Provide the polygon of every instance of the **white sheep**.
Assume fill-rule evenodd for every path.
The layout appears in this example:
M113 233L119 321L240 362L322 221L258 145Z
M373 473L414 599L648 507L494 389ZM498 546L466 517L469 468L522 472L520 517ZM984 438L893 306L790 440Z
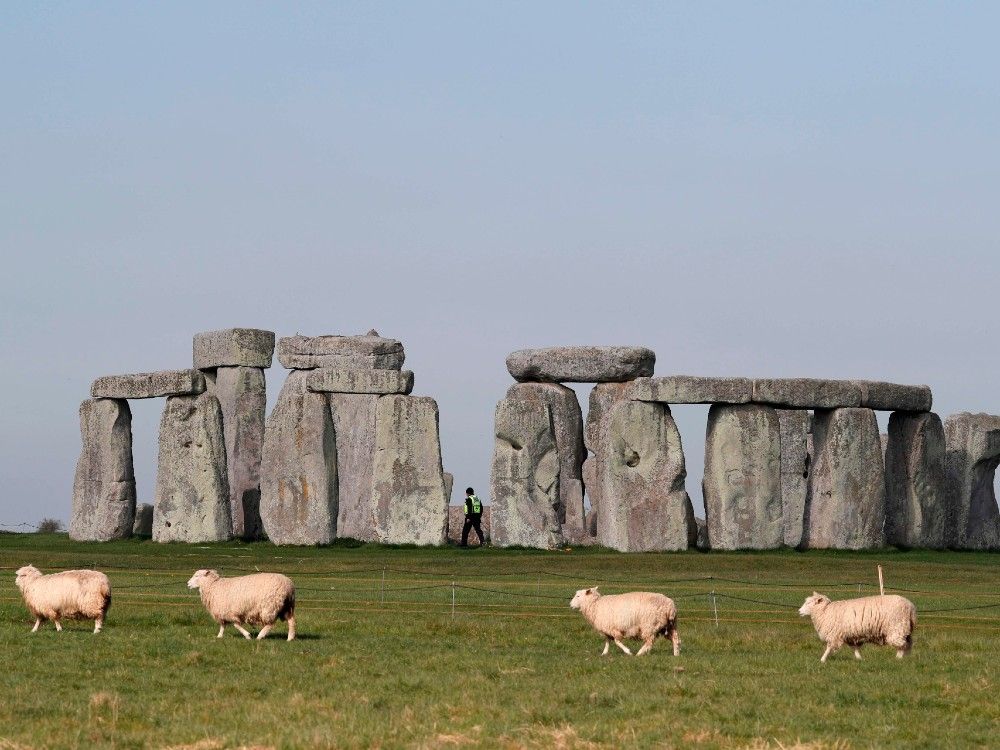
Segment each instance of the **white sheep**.
M195 572L187 584L189 588L200 589L201 600L212 617L220 626L217 638L223 638L225 624L232 624L245 638L250 639L251 635L242 625L249 624L262 626L257 636L257 640L265 638L275 622L280 619L286 621L288 626L287 641L295 639L295 590L293 582L286 576L274 573L259 573L223 579L215 570L202 569Z
M673 600L659 593L643 592L634 592L616 595L601 595L596 587L577 591L570 603L571 607L580 611L588 621L606 640L602 656L607 655L612 641L627 655L632 655L630 649L621 642L621 638L638 638L644 642L637 655L641 656L650 650L657 635L672 639L674 657L680 654L680 640L677 628L677 611Z
M827 645L820 662L825 662L830 654L835 652L845 644L853 647L855 659L861 659L860 646L865 643L894 646L897 650L896 657L901 658L912 649L912 634L916 624L916 609L912 602L898 595L880 595L833 602L824 595L814 592L799 609L800 616L810 616L819 637Z
M52 620L58 632L62 630L61 619L91 619L95 620L94 633L100 633L107 612L111 604L111 589L108 577L103 573L91 570L72 570L44 575L35 566L28 565L16 570L16 583L30 612L36 619L31 632L36 633L44 620Z

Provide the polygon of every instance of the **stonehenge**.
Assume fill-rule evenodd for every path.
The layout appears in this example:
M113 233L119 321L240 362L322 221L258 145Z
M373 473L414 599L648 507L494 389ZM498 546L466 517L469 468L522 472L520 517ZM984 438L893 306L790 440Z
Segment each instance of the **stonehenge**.
M654 375L656 354L646 346L559 346L515 351L505 361L513 381L495 408L490 488L483 517L493 545L544 548L594 544L625 552L701 550L911 548L1000 549L1000 515L992 482L1000 459L1000 415L960 413L941 421L928 386L865 380ZM284 545L323 545L340 538L391 544L441 545L461 532L462 507L449 505L454 478L443 470L437 401L415 394L402 342L371 331L363 335L277 336L263 329L232 328L195 334L191 368L97 377L79 409L81 445L72 491L71 539L100 542L140 535L161 542L258 541ZM137 507L129 399L164 398L154 503ZM707 405L703 491L706 518L697 520L688 492L684 447L670 407L687 404ZM274 406L267 412L266 374L275 356L288 372ZM570 383L591 385L585 413ZM880 436L875 411L890 412L888 432Z

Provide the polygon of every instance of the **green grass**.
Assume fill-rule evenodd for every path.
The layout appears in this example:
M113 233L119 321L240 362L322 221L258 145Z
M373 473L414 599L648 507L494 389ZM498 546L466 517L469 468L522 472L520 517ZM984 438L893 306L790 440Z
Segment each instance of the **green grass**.
M149 747L462 747L989 747L999 740L1000 608L934 613L929 610L1000 602L997 555L917 552L621 555L591 548L560 552L363 547L277 548L268 544L164 545L135 541L97 545L72 543L61 535L1 535L0 542L0 748ZM883 563L890 587L909 588L920 613L913 657L898 662L889 648L867 647L860 663L845 648L824 666L818 662L823 646L795 609L814 588L838 598L874 591L877 563ZM264 642L247 642L230 629L223 641L185 580L199 567L217 567L224 575L259 569L288 573L297 583L299 639L287 644L281 623ZM667 641L659 641L649 657L599 656L603 642L567 604L575 589L596 583L607 593L649 588L675 597L680 611L681 657L673 658ZM58 635L49 623L36 635L14 584L13 570L30 562L45 571L89 566L108 572L115 592L106 630L94 637L89 623L71 623ZM707 592L717 591L718 625Z

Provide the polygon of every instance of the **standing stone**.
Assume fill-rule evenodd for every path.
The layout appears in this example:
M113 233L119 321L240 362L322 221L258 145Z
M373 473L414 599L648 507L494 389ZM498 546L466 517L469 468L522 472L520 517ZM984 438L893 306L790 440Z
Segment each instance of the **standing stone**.
M289 374L266 424L261 467L261 519L268 538L275 544L302 545L328 544L337 536L338 500L336 438L328 401L325 395L306 391L307 372L294 371Z
M154 508L152 504L146 503L137 505L132 534L135 538L152 538Z
M376 531L380 539L392 544L441 545L446 541L448 499L446 495L442 465L437 402L432 398L401 395L387 395L379 398L376 409L376 446L373 475L373 489L379 526Z
M778 410L781 445L781 484L783 539L785 546L795 548L801 544L803 533L803 517L807 494L811 459L810 445L811 417L809 412L801 410Z
M603 464L607 453L603 447L606 438L610 412L616 404L628 398L630 383L599 383L591 390L584 434L586 448L589 452L582 468L582 473L585 490L590 502L590 507L586 524L589 535L596 538L598 532L602 490L598 477L607 474Z
M337 528L338 537L351 538L366 542L378 541L377 527L381 526L377 516L378 510L373 495L372 486L376 445L376 409L379 397L375 395L330 393L328 396L336 440L338 490L339 506Z
M886 540L888 544L905 547L944 548L948 545L948 510L945 435L940 417L933 413L894 412L890 417L888 446L886 453Z
M210 389L218 398L222 409L234 537L250 540L262 538L263 530L260 515L260 471L266 415L266 388L264 370L252 367L218 367L213 378L209 377Z
M707 521L704 519L696 517L697 535L695 548L702 551L711 551L711 545L708 533Z
M131 412L126 400L110 399L90 399L82 402L79 410L82 445L74 479L72 513L69 529L69 538L80 541L107 541L131 536L135 516L136 492L132 452Z
M648 348L627 346L569 346L515 351L508 356L506 362L509 373L518 381L577 382L622 382L652 375L655 363L655 353Z
M550 407L540 400L528 401L507 398L498 402L495 414L495 440L491 476L491 530L493 543L499 547L518 546L538 548L555 548L563 544L559 516L559 457Z
M780 431L778 415L772 407L755 404L736 405L714 404L709 411L705 453L703 491L709 538L713 550L768 549L781 547L784 540L781 488L780 453Z
M809 548L870 549L884 545L885 499L884 469L878 425L873 411L865 408L840 408L816 412L813 426L814 456L804 517L803 546Z
M582 468L587 453L584 445L582 412L575 392L566 386L552 383L519 383L510 387L507 393L507 399L533 401L548 405L552 416L556 444L560 465L559 478L560 498L558 511L563 534L575 540L582 538L585 528Z
M233 536L222 412L218 398L209 392L196 396L175 396L167 399L160 425L159 452L154 512L153 539L158 542L204 542L228 540Z
M453 494L454 480L454 475L448 472L443 472L443 476L445 484L445 494L450 506L450 502Z
M1000 462L1000 415L962 413L949 416L944 425L947 451L946 462L951 498L952 515L949 534L951 546L961 549L1000 550L1000 519L994 487L995 471Z
M601 502L597 542L607 547L627 552L681 550L696 545L697 528L692 505L685 488L686 469L680 435L667 405L656 403L624 401L612 407L601 449L605 455L598 465L597 482L600 486Z

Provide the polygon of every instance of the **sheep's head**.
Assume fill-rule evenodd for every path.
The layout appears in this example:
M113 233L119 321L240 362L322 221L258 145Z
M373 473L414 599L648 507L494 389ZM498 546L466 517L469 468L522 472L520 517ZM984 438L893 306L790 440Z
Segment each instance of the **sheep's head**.
M212 582L220 578L219 574L215 570L201 569L196 571L187 583L188 588L195 589L200 588L203 584Z
M825 604L830 602L829 598L819 593L814 591L812 595L807 597L799 611L800 616L809 616L816 606Z
M572 599L570 605L574 609L581 609L584 602L591 601L599 597L600 595L596 586L591 588L578 590Z
M22 589L27 582L39 577L42 575L38 569L31 565L27 565L22 567L16 571L16 577L15 582L18 588Z

